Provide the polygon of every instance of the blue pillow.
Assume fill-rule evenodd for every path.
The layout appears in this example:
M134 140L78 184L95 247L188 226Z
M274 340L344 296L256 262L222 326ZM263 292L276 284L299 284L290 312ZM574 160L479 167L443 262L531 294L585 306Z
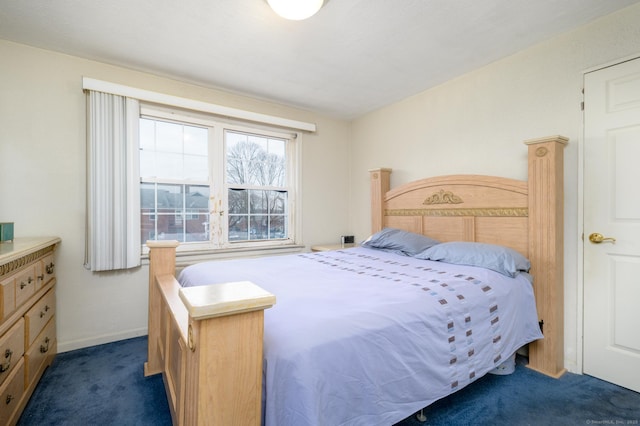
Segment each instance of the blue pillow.
M448 242L436 245L415 256L417 258L462 265L476 266L481 267L495 271L510 277L514 277L519 271L528 272L530 268L530 261L516 251L506 247L491 244L471 242Z
M383 250L411 256L423 252L427 249L439 243L439 242L423 235L393 228L385 228L367 239L361 245L365 247Z

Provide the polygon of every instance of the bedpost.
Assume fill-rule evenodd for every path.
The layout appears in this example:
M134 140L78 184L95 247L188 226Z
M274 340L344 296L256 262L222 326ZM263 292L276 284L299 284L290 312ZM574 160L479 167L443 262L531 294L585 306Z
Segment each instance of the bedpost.
M149 248L149 294L148 301L149 305L148 310L149 314L148 319L148 358L144 365L144 375L147 376L157 374L163 372L163 366L159 351L160 339L160 318L161 308L160 294L156 282L156 277L167 274L175 277L175 260L176 248L179 244L178 241L146 241Z
M393 169L387 168L370 169L371 195L371 230L373 234L383 229L384 224L384 199L385 195L390 189L390 174Z
M528 146L529 218L529 257L531 261L539 320L545 338L534 342L529 347L529 367L550 376L559 377L564 373L564 297L563 240L564 236L563 221L564 217L563 172L563 150L569 139L561 135L525 141Z

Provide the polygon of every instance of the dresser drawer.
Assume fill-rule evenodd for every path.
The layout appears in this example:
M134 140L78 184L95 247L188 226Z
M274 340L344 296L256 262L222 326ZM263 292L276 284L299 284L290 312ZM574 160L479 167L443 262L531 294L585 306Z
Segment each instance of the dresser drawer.
M47 357L54 355L57 351L55 316L49 322L35 340L33 344L28 350L25 355L26 371L26 375L27 383L31 383L36 377Z
M54 288L51 288L25 315L25 321L27 346L30 346L43 328L55 314L55 308L56 304Z
M54 253L60 239L56 237L34 237L32 238L16 238L10 243L0 245L0 426L15 425L33 392L46 367L50 365L57 353L56 326L56 296L54 291L56 285Z
M0 281L0 296L2 299L0 305L0 315L2 319L8 317L14 310L16 306L15 303L15 276L13 275Z
M54 257L53 252L39 261L36 265L36 291L47 283L55 277L55 270Z
M0 337L0 384L3 383L13 370L24 353L25 344L24 346L24 321L21 317L5 334Z
M8 378L0 387L0 424L4 425L8 424L14 415L23 395L25 388L24 360L20 358L18 363Z
M35 282L35 266L31 266L15 275L16 307L18 307L28 300L35 292L36 285Z

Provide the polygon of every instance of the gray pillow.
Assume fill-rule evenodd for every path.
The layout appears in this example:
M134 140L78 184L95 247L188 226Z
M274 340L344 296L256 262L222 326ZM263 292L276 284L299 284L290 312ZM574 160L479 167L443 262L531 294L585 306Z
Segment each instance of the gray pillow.
M386 228L374 234L362 243L361 245L365 247L388 251L411 256L418 254L439 243L438 241L423 235L393 228Z
M415 256L417 258L462 265L476 266L489 269L510 277L514 277L519 271L528 272L530 268L530 261L516 251L506 247L491 244L472 242L449 242L436 245Z

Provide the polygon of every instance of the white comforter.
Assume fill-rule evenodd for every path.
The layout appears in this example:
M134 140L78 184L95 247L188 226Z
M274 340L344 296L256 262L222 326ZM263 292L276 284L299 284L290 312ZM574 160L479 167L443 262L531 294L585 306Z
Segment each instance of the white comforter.
M249 280L276 295L276 306L265 311L264 358L264 424L268 426L339 425L390 425L474 381L504 361L524 344L542 337L538 324L532 286L526 273L510 278L487 269L421 260L366 248L355 248L338 251L203 263L187 267L178 278L183 286Z

